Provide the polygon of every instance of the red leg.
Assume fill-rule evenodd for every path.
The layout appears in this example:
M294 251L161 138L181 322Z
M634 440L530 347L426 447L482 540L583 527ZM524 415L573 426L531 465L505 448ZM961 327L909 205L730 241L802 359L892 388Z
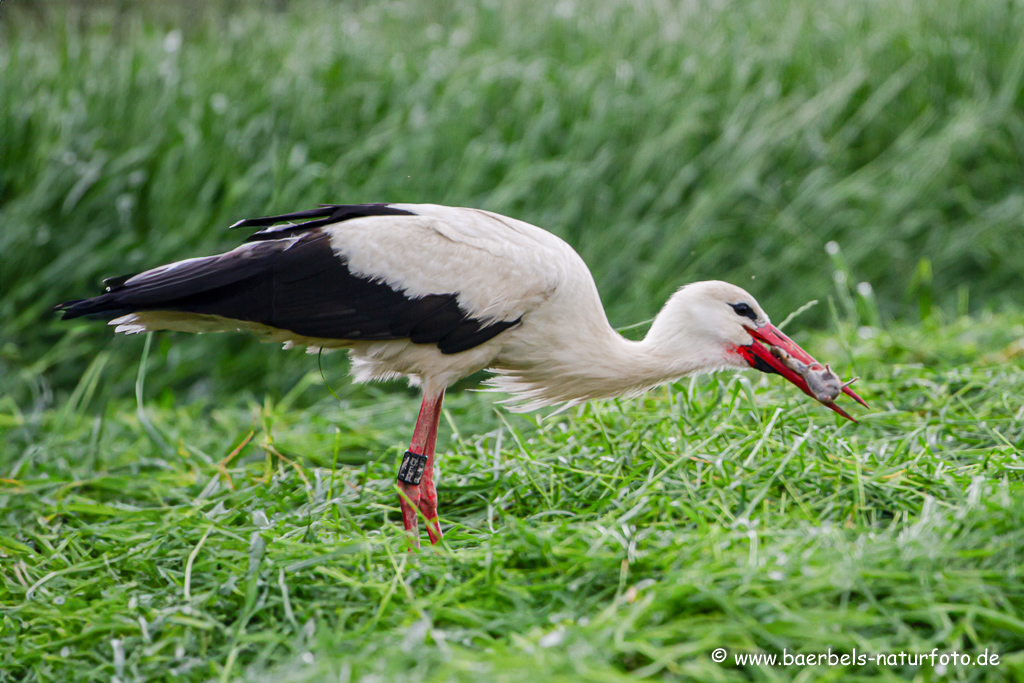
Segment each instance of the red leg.
M433 479L434 457L434 445L431 444L423 476L419 486L419 508L424 515L428 535L432 544L436 544L443 536L440 526L437 510L437 494Z
M397 484L401 492L400 500L404 526L415 544L418 548L417 518L417 508L422 511L427 522L427 530L432 543L436 543L441 537L440 528L437 518L437 499L433 479L433 467L435 447L444 392L443 390L435 396L424 395L409 451L427 457L422 477L418 484L410 484L399 480Z

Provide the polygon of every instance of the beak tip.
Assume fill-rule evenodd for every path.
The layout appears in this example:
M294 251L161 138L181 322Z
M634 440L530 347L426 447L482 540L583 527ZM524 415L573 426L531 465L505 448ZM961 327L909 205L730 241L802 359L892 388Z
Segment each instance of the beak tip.
M833 402L822 402L822 404L842 417L856 424L860 423L850 415L844 410Z
M869 409L869 406L865 400L856 393L856 392L849 388L849 384L850 384L860 378L856 378L843 385L841 391L848 396L864 407Z

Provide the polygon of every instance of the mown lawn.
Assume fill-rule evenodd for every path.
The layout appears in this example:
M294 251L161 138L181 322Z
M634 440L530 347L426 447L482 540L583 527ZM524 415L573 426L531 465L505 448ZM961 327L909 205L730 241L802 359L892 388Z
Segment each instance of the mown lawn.
M947 325L894 326L865 341L850 326L835 334L798 338L814 353L862 375L861 391L873 409L856 411L861 424L843 423L776 378L741 374L678 383L637 400L599 403L547 419L503 414L487 394L456 392L448 403L440 464L445 545L409 554L400 528L392 477L415 415L416 398L342 386L342 402L327 398L317 371L281 401L147 399L141 404L96 399L88 375L73 399L55 408L21 412L8 398L2 401L0 626L0 681L296 680L1020 680L1024 675L1024 512L1021 501L1024 466L1024 317L961 318ZM761 667L712 662L710 653L720 646L731 652L932 652L999 653L1000 663L990 667ZM125 339L117 352L140 355L142 341Z
M349 3L291 0L256 3L69 2L9 3L0 8L0 136L0 681L439 681L1024 680L1024 355L1020 287L1024 272L1024 6L1002 0L800 0L729 3L540 0ZM816 355L855 375L871 409L850 408L861 424L844 423L777 378L727 374L666 387L637 400L599 403L552 417L507 415L486 393L454 392L446 402L439 476L445 545L409 554L400 529L393 478L418 408L413 392L347 384L341 355L313 358L265 347L239 334L115 339L103 325L57 321L52 304L97 293L100 279L234 246L244 237L222 229L241 218L300 209L322 202L434 202L491 209L533 222L566 238L590 264L614 325L630 325L653 315L669 293L690 280L721 278L746 286L778 321L811 299L821 299L786 329ZM732 654L829 651L999 654L995 666L740 666Z

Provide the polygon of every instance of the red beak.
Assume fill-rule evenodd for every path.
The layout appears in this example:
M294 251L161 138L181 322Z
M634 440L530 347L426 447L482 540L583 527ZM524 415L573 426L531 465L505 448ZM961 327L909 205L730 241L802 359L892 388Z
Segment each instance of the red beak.
M750 345L739 347L738 351L751 366L764 372L773 372L781 375L799 388L807 395L815 398L806 381L802 376L787 366L772 354L769 347L778 347L803 364L825 368L774 325L768 324L749 331L754 340ZM830 401L822 401L822 404L849 420L856 422L850 415ZM866 402L848 387L844 386L840 391L866 407Z

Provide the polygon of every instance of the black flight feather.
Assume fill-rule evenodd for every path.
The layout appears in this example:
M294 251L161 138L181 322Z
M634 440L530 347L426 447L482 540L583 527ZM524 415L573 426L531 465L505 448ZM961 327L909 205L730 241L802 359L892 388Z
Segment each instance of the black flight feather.
M241 220L234 224L230 228L251 227L265 228L250 236L247 241L257 241L275 239L298 232L302 232L335 223L360 217L379 216L416 215L411 212L380 203L343 205L323 205L315 209L280 215ZM288 223L285 225L275 225L279 223ZM304 221L297 223L292 221Z

